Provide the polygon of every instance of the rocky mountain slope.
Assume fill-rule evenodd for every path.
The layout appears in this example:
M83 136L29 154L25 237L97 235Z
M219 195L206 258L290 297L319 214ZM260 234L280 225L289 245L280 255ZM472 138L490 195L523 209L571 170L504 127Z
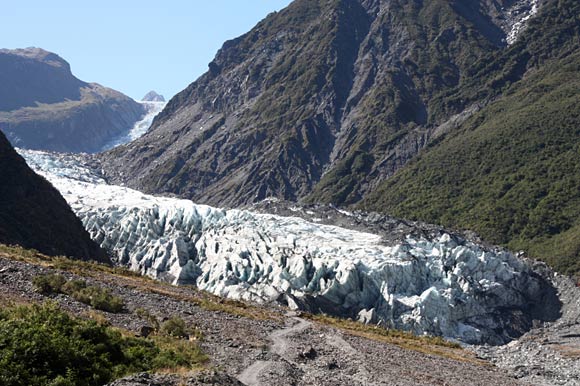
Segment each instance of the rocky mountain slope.
M577 271L578 252L576 214L578 196L577 166L571 158L576 144L577 110L575 80L579 35L579 3L573 0L519 1L453 1L406 2L394 0L297 0L284 10L267 17L250 32L225 44L208 67L209 71L170 101L145 137L102 156L109 179L147 192L176 194L203 203L232 206L255 202L271 196L285 199L351 205L474 230L494 242L525 249L564 270ZM513 195L519 195L514 208L505 207ZM522 105L522 97L536 105L533 109ZM551 251L554 245L564 245L555 257ZM417 157L420 167L407 165ZM518 180L520 187L505 195Z
M248 33L225 44L210 64L208 72L171 100L155 122L149 134L136 142L107 154L106 163L112 177L148 192L170 192L211 204L230 205L258 201L270 195L291 200L302 198L314 191L334 190L334 203L353 202L414 155L430 137L432 100L435 95L458 85L469 68L484 56L505 46L505 34L500 26L501 5L508 6L510 2L473 1L469 3L441 0L426 2L341 0L297 0L281 12L269 16Z
M128 131L146 112L141 105L121 93L94 83L86 83L76 78L71 72L69 64L57 55L38 48L12 50L2 49L0 55L0 128L15 147L73 152L93 152L100 151L103 145L113 137Z
M50 255L64 255L85 260L93 259L104 262L108 260L103 251L93 242L80 221L71 210L67 203L55 188L42 177L33 172L22 158L15 151L2 133L0 135L0 242L7 244L17 244L29 248L33 248Z
M237 204L258 201L269 196L290 199L302 198L314 192L311 198L341 204L354 202L401 166L428 142L436 126L451 115L440 107L435 96L452 89L465 81L474 64L484 62L490 54L505 50L507 37L516 22L510 13L527 14L522 2L477 0L469 2L442 0L422 3L391 1L332 1L298 0L284 10L268 17L247 34L225 44L210 65L210 70L171 101L155 123L149 136L136 143L115 151L106 157L112 177L149 192L170 192L212 204Z

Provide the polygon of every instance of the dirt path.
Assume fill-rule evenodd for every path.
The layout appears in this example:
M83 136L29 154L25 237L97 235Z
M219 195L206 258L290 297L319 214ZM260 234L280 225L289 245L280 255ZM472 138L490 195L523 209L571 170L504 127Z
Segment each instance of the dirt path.
M270 334L269 338L272 342L270 349L271 352L283 358L285 357L290 347L289 342L286 338L287 336L298 333L311 327L312 323L303 319L296 317L289 319L297 323L283 329L277 330ZM246 369L237 377L239 381L248 386L260 386L261 384L258 378L260 374L270 366L276 362L272 360L264 361L259 359Z

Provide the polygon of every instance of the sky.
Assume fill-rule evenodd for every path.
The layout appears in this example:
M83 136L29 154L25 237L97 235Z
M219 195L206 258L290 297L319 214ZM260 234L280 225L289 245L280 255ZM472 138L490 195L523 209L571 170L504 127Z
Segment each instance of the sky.
M83 81L96 82L124 93L139 101L150 89L157 91L168 99L191 83L207 70L207 66L223 43L248 31L267 15L288 5L290 0L128 0L9 0L2 3L3 18L0 24L0 48L10 48L39 47L58 54L71 64L73 74Z

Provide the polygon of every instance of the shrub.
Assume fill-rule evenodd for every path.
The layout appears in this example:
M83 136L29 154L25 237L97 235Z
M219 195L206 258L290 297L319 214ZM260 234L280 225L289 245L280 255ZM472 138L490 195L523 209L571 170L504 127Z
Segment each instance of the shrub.
M87 287L87 285L86 281L82 280L71 280L67 282L62 286L62 292L66 294L71 295Z
M36 291L44 295L54 294L61 293L62 287L66 283L66 279L64 276L57 274L48 274L44 275L40 275L33 278L32 282L34 287Z
M63 293L71 296L76 300L91 306L96 309L108 312L117 313L123 311L124 307L124 303L121 298L111 294L109 290L94 286L88 286L85 280L73 280L67 281L64 276L55 274L43 275L38 276L33 279L33 284L36 290L43 294Z
M137 372L158 370L162 368L193 367L207 360L198 347L190 342L176 341L166 338L160 342L139 338L125 337L118 331L89 320L76 319L63 312L54 304L46 304L4 309L0 310L0 384L4 386L18 386L22 385L39 386L53 385L64 386L96 386L105 384L116 378Z
M159 322L156 317L147 310L143 308L136 308L134 312L137 316L143 319L148 322L153 329L154 331L158 332L160 328L160 326Z
M89 286L76 291L71 294L75 300L79 301L100 310L108 312L117 313L122 311L124 307L124 301L119 297L112 295L109 290L94 286Z
M184 320L178 317L174 316L164 322L161 326L160 331L162 335L181 338L189 338L189 332L187 328Z

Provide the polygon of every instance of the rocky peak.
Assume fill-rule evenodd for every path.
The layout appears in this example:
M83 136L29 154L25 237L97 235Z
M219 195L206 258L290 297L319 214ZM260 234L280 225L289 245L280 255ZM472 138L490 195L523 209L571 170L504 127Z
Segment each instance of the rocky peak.
M142 101L155 102L165 102L165 98L163 96L152 90L153 91L148 92L142 99Z

